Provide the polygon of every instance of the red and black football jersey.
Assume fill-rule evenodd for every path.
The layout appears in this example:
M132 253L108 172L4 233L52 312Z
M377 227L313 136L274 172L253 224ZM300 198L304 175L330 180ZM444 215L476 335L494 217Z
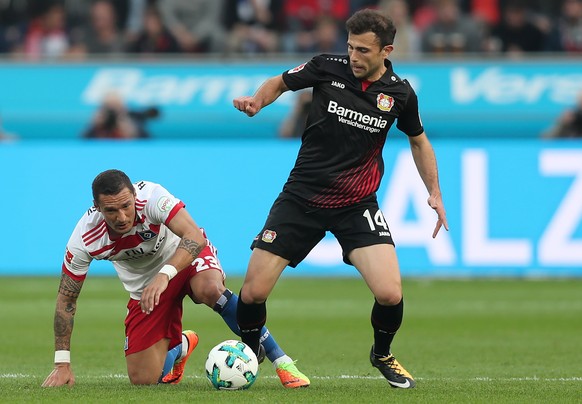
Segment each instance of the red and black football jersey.
M376 192L379 187L384 168L382 152L388 131L396 120L397 128L409 136L419 136L424 130L419 116L417 96L408 81L398 77L393 71L391 61L385 60L387 71L379 80L371 83L364 91L362 82L353 75L347 55L318 55L308 62L281 74L285 83L292 91L313 87L313 97L297 160L284 187L284 191L302 199L308 204L315 207L332 208L347 206L358 202Z

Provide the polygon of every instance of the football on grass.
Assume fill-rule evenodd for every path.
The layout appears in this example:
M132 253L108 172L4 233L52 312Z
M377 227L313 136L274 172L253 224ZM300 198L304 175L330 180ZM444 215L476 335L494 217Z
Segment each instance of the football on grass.
M221 390L231 390L248 389L254 382L258 374L258 361L252 349L241 341L233 340L226 340L213 347L208 355L205 366L206 374L208 379L214 388Z

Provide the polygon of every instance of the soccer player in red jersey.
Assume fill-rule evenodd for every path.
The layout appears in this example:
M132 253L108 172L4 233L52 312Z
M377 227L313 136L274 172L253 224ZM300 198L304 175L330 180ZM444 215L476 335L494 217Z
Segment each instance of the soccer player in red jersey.
M183 297L189 296L195 303L203 303L215 310L235 333L239 334L236 320L237 296L224 286L225 275L217 257L217 251L187 211L183 202L175 197L161 185L146 181L132 183L126 174L118 170L107 170L96 176L92 185L94 204L78 222L68 242L63 263L54 319L55 349L55 367L43 384L43 388L75 384L75 379L71 366L71 338L79 294L93 260L108 260L112 262L120 280L130 296L125 324L125 353L129 378L132 384L180 383L186 362L198 342L198 336L194 331L182 330ZM283 352L267 329L263 327L261 334L261 352L257 351L259 363L267 356L271 360L284 388L309 387L309 379L297 369L292 359Z

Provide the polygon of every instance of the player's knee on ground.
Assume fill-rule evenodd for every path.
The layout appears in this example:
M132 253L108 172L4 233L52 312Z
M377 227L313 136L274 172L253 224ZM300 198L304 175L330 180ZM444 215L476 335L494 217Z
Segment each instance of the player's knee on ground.
M158 383L163 369L155 370L149 370L138 367L128 368L128 374L130 381L133 385L153 385Z

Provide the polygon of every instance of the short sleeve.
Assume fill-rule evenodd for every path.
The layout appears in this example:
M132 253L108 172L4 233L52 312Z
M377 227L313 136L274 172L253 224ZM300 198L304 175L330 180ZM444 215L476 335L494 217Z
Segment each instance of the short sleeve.
M77 225L70 238L67 244L63 261L62 270L68 274L72 278L76 280L81 280L85 278L93 258L84 246L82 239L80 225Z
M150 195L144 208L144 213L152 224L166 224L176 213L180 209L184 207L184 205L180 200L175 197L161 185L156 184Z
M405 106L397 119L397 128L409 136L417 136L423 133L424 130L420 116L418 105L418 99L416 94L406 79L405 82L409 89L409 94Z
M295 91L306 88L312 87L317 84L318 81L322 75L320 70L321 60L321 56L316 56L309 61L282 73L282 79L290 90Z

